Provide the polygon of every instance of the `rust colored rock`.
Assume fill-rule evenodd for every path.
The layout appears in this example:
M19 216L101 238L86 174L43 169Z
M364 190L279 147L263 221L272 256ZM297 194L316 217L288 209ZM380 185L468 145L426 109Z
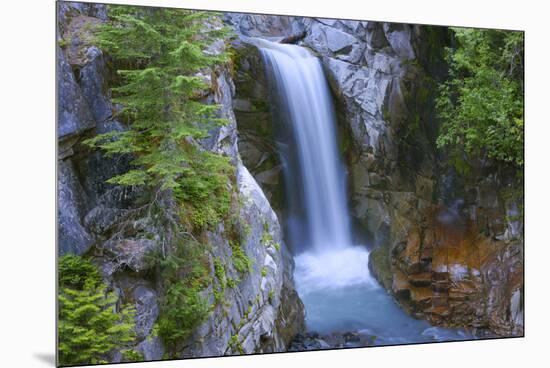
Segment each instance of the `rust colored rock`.
M440 221L447 218L440 216L446 210L436 207L428 211L426 223L413 224L404 238L392 248L391 257L393 277L392 291L402 306L416 317L428 319L432 324L444 326L458 326L484 328L500 336L523 335L523 263L521 243L517 242L509 244L484 235L478 228L475 222L464 219L448 222Z
M428 286L432 284L432 273L430 272L422 272L424 273L419 273L410 275L408 276L409 282L410 284L414 286L421 287Z
M445 306L435 306L426 310L426 313L434 315L440 317L447 317L449 316L451 312L449 308Z
M432 289L425 287L419 287L411 286L410 290L411 292L411 301L417 304L417 305L422 304L427 304L432 301L433 296Z

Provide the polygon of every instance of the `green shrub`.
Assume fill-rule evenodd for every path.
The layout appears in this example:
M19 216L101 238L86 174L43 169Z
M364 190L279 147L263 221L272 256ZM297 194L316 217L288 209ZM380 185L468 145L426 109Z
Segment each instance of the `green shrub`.
M144 361L144 357L142 353L133 349L129 349L122 352L122 360L125 362L137 362Z
M456 48L448 49L449 77L439 88L439 95L436 102L437 111L442 123L437 143L438 147L447 147L451 154L451 160L459 171L467 171L470 159L489 159L519 168L523 167L524 126L523 85L523 32L474 29L453 29L456 41Z
M134 325L134 308L127 306L123 306L120 311L116 312L117 297L113 292L109 292L107 287L102 280L97 269L90 261L75 255L66 255L59 258L59 293L58 297L59 309L58 332L58 343L59 361L61 365L92 364L107 363L108 354L116 349L121 349L130 345L135 340Z
M162 305L162 311L158 320L159 334L169 350L173 351L177 348L178 344L188 338L197 326L206 319L211 309L207 301L200 293L202 287L198 285L188 285L184 282L177 282L169 286L164 295Z

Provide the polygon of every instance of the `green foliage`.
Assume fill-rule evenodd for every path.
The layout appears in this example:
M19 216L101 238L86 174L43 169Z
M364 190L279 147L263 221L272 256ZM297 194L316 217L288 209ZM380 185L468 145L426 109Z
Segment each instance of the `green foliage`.
M115 311L117 297L113 292L109 292L107 287L102 280L97 269L90 261L75 255L66 255L59 258L59 317L58 326L59 348L59 362L64 365L107 363L107 355L115 349L121 349L134 342L134 319L135 310L127 306L122 307L120 311Z
M230 278L228 279L227 280L227 286L231 288L231 289L235 289L240 281L241 280L237 279Z
M464 172L467 160L488 158L520 168L523 166L524 125L523 86L523 33L510 31L469 29L454 29L457 47L448 51L448 60L450 68L448 80L440 86L436 103L439 116L442 121L441 131L437 140L438 147L448 147L458 169ZM465 158L462 152L467 153Z
M261 242L263 244L267 247L273 244L273 238L272 236L268 231L264 231L262 235Z
M209 262L207 253L202 245L193 241L178 243L170 255L160 262L161 278L164 284L164 295L161 301L161 308L158 320L158 333L169 351L175 354L178 344L186 340L195 328L206 319L211 310L207 300L201 293L212 281L209 275Z
M244 274L251 272L252 268L253 262L246 254L241 247L239 243L234 241L229 241L232 252L232 263L235 268L239 273Z
M208 227L216 225L228 214L231 204L231 187L229 178L234 175L234 169L227 158L208 152L201 152L197 151L191 156L194 159L189 163L190 173L179 180L179 187L174 190L175 197L183 204L181 212L181 218L184 224L189 218L190 222L187 225L191 228L199 230Z
M264 231L262 235L261 242L264 246L268 247L273 246L279 252L281 247L280 243L273 241L273 237L270 232L269 234L269 229L265 223L264 226Z
M144 357L142 353L133 349L129 349L122 352L122 357L124 362L137 362L144 361Z
M96 29L96 43L111 56L118 71L119 80L112 90L114 102L122 106L117 118L130 123L127 130L100 134L84 142L90 146L102 149L108 155L131 154L135 168L108 180L111 184L146 186L154 190L173 190L179 200L184 202L188 213L192 216L191 222L199 227L216 223L228 208L228 178L232 173L227 159L199 149L194 141L207 137L210 129L227 123L225 119L217 118L219 106L206 104L200 101L206 89L210 88L208 80L216 77L203 74L228 60L226 52L216 53L207 50L214 41L227 37L228 32L214 13L177 9L122 6L109 6L110 20Z
M69 40L63 39L59 39L58 42L59 47L61 48L65 48L69 46L71 42Z
M214 290L214 295L216 303L219 304L223 301L223 297L227 286L227 281L225 266L220 260L216 259L214 261L214 271L215 275L219 282L219 287Z
M244 354L244 350L240 341L237 334L233 335L232 335L229 341L229 345L232 350L241 354Z
M265 267L263 267L261 271L261 275L262 277L266 277L268 272L268 269Z

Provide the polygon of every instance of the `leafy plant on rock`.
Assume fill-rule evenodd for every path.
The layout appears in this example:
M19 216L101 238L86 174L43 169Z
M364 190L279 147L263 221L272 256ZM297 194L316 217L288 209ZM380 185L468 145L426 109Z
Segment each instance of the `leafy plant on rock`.
M96 267L88 260L79 256L69 254L59 258L59 286L58 305L59 309L58 322L58 342L59 362L64 365L79 364L91 364L108 363L108 354L116 349L121 350L128 347L135 340L134 325L134 308L125 305L117 311L117 296L112 292L108 291L108 287L102 280Z

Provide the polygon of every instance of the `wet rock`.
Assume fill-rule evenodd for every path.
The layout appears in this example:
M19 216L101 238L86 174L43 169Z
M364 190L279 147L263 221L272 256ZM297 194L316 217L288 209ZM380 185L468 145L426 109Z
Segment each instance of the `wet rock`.
M457 219L453 222L441 221L441 213L448 210L439 208L431 212L426 226L428 230L412 229L407 235L407 241L395 246L391 252L393 281L390 289L402 306L415 316L428 319L432 324L447 326L466 326L489 329L500 336L514 336L523 334L522 270L521 247L519 243L507 244L483 236L470 221L464 224ZM379 278L377 266L371 268ZM372 261L381 263L375 256ZM418 260L419 254L421 259L420 266Z
M411 36L411 26L406 24L388 23L384 23L384 32L387 40L391 47L395 52L398 56L408 60L415 58L415 55L412 43Z
M366 29L366 39L367 43L371 48L376 50L381 49L389 45L384 32L383 25L378 22L368 22Z
M320 335L315 332L308 332L304 334L297 334L289 347L289 351L309 351L316 350L335 349L349 347L361 347L372 346L375 340L375 337L356 331L349 331L347 332L336 332L324 335Z

